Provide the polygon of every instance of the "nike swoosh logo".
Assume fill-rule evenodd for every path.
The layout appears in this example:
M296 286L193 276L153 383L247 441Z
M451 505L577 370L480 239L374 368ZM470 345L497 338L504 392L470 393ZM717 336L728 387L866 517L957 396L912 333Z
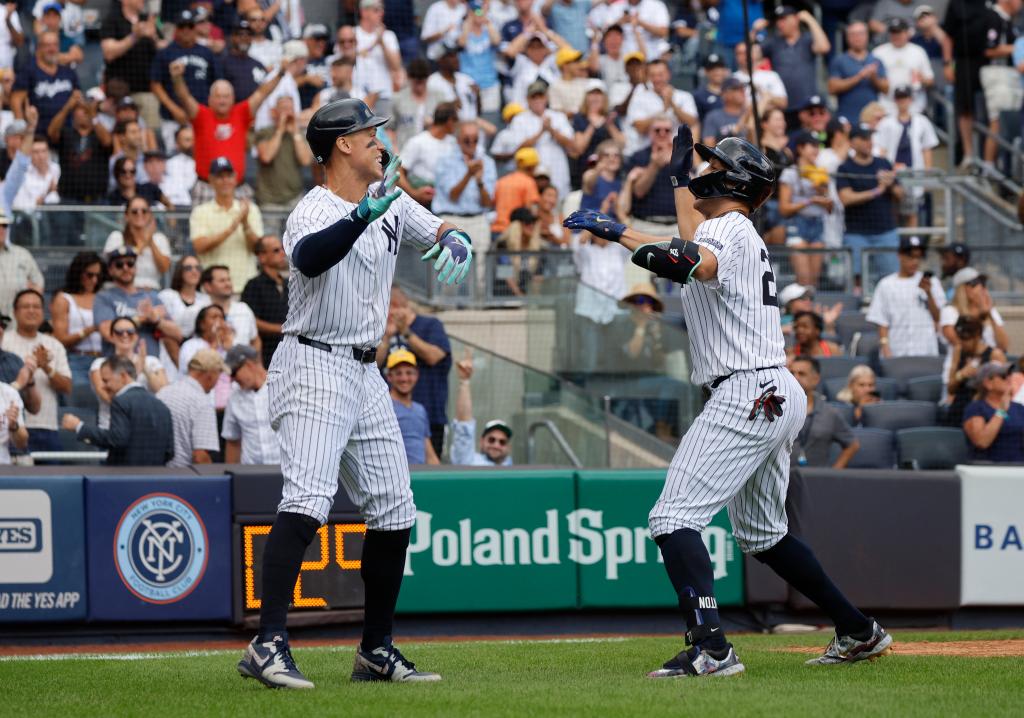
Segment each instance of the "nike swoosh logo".
M772 380L770 380L763 383L759 384L759 388L764 388L768 386L768 385L772 383Z
M720 630L720 628L712 628L708 630L710 633L714 633Z
M261 658L259 655L254 655L254 662L261 668L267 664L272 658L272 654L269 654Z
M648 252L647 257L647 265L650 269L650 265L653 259L655 259L655 255L651 252Z

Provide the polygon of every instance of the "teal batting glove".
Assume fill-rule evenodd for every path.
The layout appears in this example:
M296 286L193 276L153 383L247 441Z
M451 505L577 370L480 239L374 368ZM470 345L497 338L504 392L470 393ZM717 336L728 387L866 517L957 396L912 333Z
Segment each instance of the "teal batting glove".
M442 236L438 242L423 255L422 262L437 258L432 268L438 272L437 277L440 284L457 285L463 282L469 271L472 260L471 238L463 231L456 229L449 229Z
M355 211L357 217L368 224L378 219L385 214L391 205L403 192L399 189L392 192L399 179L399 168L402 164L399 155L393 155L386 168L383 181L373 193L368 193L360 202Z

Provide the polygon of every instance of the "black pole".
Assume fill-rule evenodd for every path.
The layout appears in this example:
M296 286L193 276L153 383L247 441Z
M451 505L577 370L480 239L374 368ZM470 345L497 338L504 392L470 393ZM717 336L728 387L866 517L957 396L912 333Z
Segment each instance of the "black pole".
M761 138L760 115L758 109L756 93L753 80L754 72L752 56L751 27L749 19L749 13L748 0L743 0L743 21L745 29L744 36L744 42L746 49L747 59L746 63L751 97L755 143L759 149L762 145Z

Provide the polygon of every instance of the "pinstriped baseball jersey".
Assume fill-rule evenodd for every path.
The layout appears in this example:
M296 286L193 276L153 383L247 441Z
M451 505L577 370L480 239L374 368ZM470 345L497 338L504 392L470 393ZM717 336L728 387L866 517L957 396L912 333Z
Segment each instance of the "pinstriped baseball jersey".
M342 199L321 185L306 194L288 217L282 242L291 266L289 282L289 309L282 330L284 335L300 335L332 345L367 347L375 346L384 334L391 290L400 241L407 241L422 250L435 244L441 220L405 194L399 197L381 218L369 224L345 258L320 276L313 278L306 277L291 264L292 252L300 239L335 223L351 213L357 205Z
M740 213L734 212L700 223L693 240L715 255L718 262L717 278L709 281L692 281L682 288L683 309L690 338L693 384L704 384L737 371L785 365L786 357L774 276L765 244L748 219Z

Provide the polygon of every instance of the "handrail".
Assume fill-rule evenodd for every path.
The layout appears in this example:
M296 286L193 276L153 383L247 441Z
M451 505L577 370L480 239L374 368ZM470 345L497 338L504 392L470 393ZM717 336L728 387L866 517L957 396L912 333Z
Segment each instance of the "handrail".
M979 209L1011 231L1024 231L1024 225L1016 221L1002 213L990 202L976 201L979 199L970 192L971 187L966 182L958 181L952 181L948 183L952 190L961 196L972 200L973 206Z
M98 461L105 461L108 455L108 451L34 451L29 454L34 461L53 461L63 463L94 463Z
M569 444L561 432L551 419L547 419L535 421L528 426L527 443L527 464L533 464L535 444L535 434L537 429L543 428L548 430L551 434L556 443L574 467L579 469L583 468L582 463Z

